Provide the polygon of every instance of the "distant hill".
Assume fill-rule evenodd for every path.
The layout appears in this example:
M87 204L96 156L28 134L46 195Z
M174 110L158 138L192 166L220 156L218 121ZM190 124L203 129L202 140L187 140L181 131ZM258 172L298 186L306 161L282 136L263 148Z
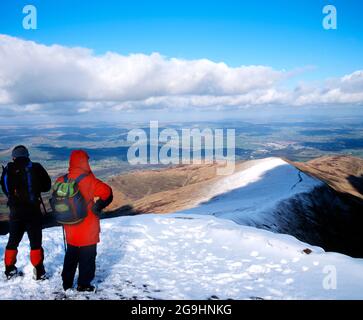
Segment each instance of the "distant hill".
M180 166L170 169L148 170L133 172L118 176L113 177L108 181L112 186L116 196L112 205L108 210L113 210L124 205L130 205L136 210L145 213L149 212L158 213L166 213L189 208L200 202L207 195L213 184L226 177L216 175L217 165L189 165L187 166ZM315 159L308 162L296 162L285 159L283 160L294 166L299 170L328 184L331 188L340 193L349 195L363 200L363 159L349 156L328 156ZM253 160L237 163L235 171L240 172L252 166L261 160Z
M187 166L179 166L171 169L149 170L134 172L111 178L108 182L112 187L114 191L114 201L108 210L112 210L125 205L130 205L136 210L143 213L153 212L154 213L166 213L192 207L204 196L209 185L218 179L216 172L217 165L189 165Z
M301 170L325 182L336 191L356 197L363 200L363 159L355 157L338 155L339 156L327 156L318 158L304 163L300 162L289 162Z

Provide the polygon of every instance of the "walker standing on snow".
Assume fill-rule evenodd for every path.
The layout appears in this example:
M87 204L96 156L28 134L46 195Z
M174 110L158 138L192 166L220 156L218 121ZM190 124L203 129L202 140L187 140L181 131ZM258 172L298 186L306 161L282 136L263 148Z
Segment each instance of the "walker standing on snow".
M92 172L88 162L89 158L88 154L82 150L76 150L71 153L68 174L58 178L53 188L53 192L51 203L54 212L56 215L56 220L64 226L67 245L62 274L63 284L63 288L65 291L73 287L73 283L77 267L79 271L77 291L94 291L95 287L90 285L95 275L96 264L97 244L100 240L99 236L100 230L99 216L102 209L106 207L112 202L113 196L111 187L96 178ZM98 198L95 203L94 198Z
M27 232L31 247L30 258L34 268L34 280L44 280L46 276L45 270L43 262L44 258L44 252L42 246L42 215L40 207L41 201L41 192L46 192L50 190L51 186L51 180L45 169L38 163L33 163L29 158L29 153L26 147L21 145L14 148L12 152L13 162L10 162L3 170L1 178L1 186L4 193L8 199L8 205L10 209L9 226L9 239L6 247L4 260L5 264L5 274L8 279L23 274L17 270L15 265L18 251L18 246L23 237L24 233Z

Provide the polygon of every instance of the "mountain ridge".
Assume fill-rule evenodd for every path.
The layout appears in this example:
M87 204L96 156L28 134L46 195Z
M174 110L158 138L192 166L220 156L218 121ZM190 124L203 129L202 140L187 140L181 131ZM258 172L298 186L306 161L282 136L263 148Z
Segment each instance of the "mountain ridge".
M196 203L178 203L179 199L174 195L178 189L184 191L182 188L187 187L199 195L197 196L202 196L203 192L197 188L188 187L196 183L202 183L197 187L208 187L205 182L215 182L224 178L216 175L217 164L209 164L207 165L183 165L170 168L154 170L145 170L133 172L113 177L107 181L117 193L116 199L108 210L114 210L118 207L125 205L129 205L135 208L135 210L145 213L167 213L189 208ZM281 159L292 165L302 172L320 180L336 191L363 200L363 194L356 188L350 184L348 180L344 182L344 178L354 177L358 180L360 179L359 174L363 174L363 159L349 156L324 156L308 162L297 162L282 158ZM342 174L339 180L340 184L336 183L336 175L332 175L321 169L327 167L332 160L335 166L339 166L339 160L343 161ZM243 170L253 165L257 160L248 160L236 164L236 171ZM143 193L138 191L138 185L142 185L142 190L148 190ZM186 183L189 176L193 176L193 179ZM182 191L178 194L183 199ZM351 161L354 165L348 166ZM156 183L152 180L156 177ZM165 187L171 185L172 188Z
M150 189L147 196L131 200L127 196L121 208L127 208L136 213L164 213L183 212L193 214L205 214L230 219L239 224L253 226L278 233L290 234L302 241L322 247L326 250L339 252L359 257L363 256L363 251L360 245L362 238L359 226L363 223L362 210L362 204L355 192L340 192L341 190L330 185L317 173L310 169L311 163L303 164L295 163L278 158L267 158L238 163L234 174L226 177L215 175L216 165L202 166L183 166L150 172L149 175L162 177L156 189L149 185ZM170 190L164 190L159 185L176 176L181 180ZM138 174L138 183L146 188L143 177L150 177L146 171ZM343 166L346 177L354 176L355 172L350 172L352 166ZM191 171L196 179L188 184L184 183ZM116 190L115 181L124 177L113 177L109 182ZM222 204L219 208L218 197L223 197ZM124 183L128 189L133 189L132 185ZM329 163L329 158L323 158L323 161ZM356 162L360 160L354 158L350 161ZM346 163L350 158L344 157Z

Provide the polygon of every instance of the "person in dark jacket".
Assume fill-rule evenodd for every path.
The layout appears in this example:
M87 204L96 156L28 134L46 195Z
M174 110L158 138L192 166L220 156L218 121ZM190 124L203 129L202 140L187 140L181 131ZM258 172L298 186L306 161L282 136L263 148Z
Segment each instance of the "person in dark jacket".
M5 274L8 279L18 274L18 271L15 265L18 251L18 246L22 239L25 232L27 232L31 247L30 256L30 260L34 267L34 279L41 280L45 278L46 274L43 262L44 258L44 252L42 246L42 215L40 207L40 198L41 192L46 192L50 190L51 186L51 180L48 174L41 164L32 162L29 157L29 152L25 146L20 145L15 147L12 151L13 162L10 162L3 170L1 178L1 186L4 193L8 199L8 205L10 210L9 223L9 237L5 252L4 263L5 261Z
M65 291L73 287L73 283L76 271L78 266L79 272L77 291L94 291L95 287L91 283L94 278L96 266L97 244L100 240L99 234L100 232L100 221L99 217L101 210L108 206L113 200L113 195L111 187L95 177L90 168L88 154L82 150L76 150L71 153L69 164L68 178L72 179L76 179L82 175L87 175L79 182L79 189L87 204L87 216L82 222L72 225L64 225L66 236L67 248L64 260L64 264L62 273L63 287ZM57 182L64 182L64 176L57 178Z

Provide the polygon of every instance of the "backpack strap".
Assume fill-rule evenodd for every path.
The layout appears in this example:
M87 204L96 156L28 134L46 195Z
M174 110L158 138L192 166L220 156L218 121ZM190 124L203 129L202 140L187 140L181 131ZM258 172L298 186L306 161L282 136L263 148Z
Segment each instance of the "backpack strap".
M28 193L30 201L33 202L34 202L35 198L35 196L33 192L32 179L31 173L32 169L32 163L30 160L25 169L26 170L27 180Z
M87 175L88 177L88 174L84 174L86 173L82 174L75 179L76 183L79 184Z
M82 179L89 175L87 174L82 174L79 176L74 180L77 184L81 182ZM63 179L65 183L67 183L69 179L68 176L68 174L67 174L63 176Z
M8 165L5 167L3 167L4 175L4 185L7 197L9 194L8 179L8 169L9 171Z
M88 176L89 175L85 173L83 174L82 174L75 179L76 183L79 184L84 178ZM87 208L92 201L93 203L93 199L90 199L86 204Z

